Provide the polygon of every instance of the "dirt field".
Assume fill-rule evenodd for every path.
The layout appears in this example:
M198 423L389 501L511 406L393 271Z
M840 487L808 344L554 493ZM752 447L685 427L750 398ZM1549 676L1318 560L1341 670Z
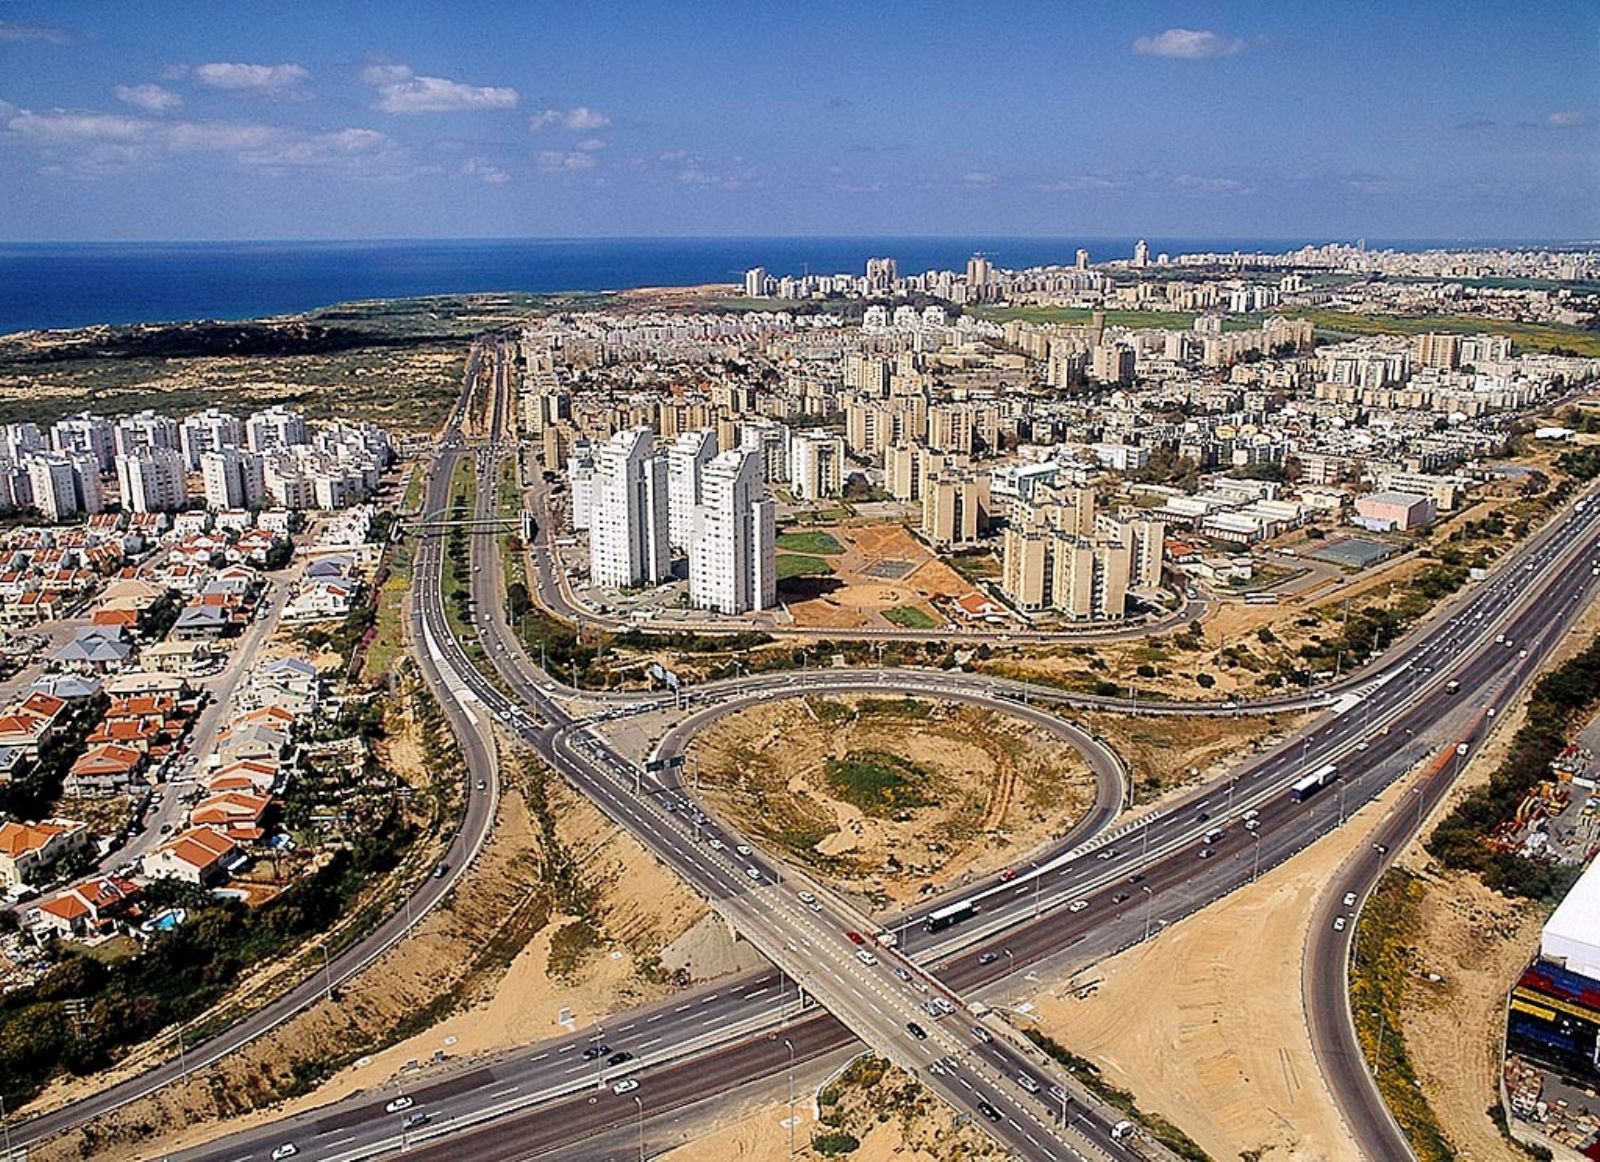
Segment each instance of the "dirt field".
M854 1162L997 1162L1006 1155L973 1125L958 1125L955 1114L904 1074L876 1059L862 1058L848 1066L841 1077L823 1088L820 1096L810 1089L796 1096L795 1158L847 1157ZM658 1157L663 1162L776 1162L790 1158L786 1102L764 1106ZM831 1152L816 1147L832 1134L842 1135ZM819 1104L823 1120L815 1120Z
M1347 827L1200 914L1180 922L1151 944L1137 947L1034 996L1029 1014L1051 1038L1098 1063L1108 1080L1133 1092L1141 1107L1171 1119L1218 1159L1245 1157L1282 1162L1358 1162L1318 1069L1306 1029L1301 993L1301 963L1310 915L1330 876L1350 851L1359 846L1395 797L1392 792L1364 809Z
M1128 766L1136 786L1136 805L1146 805L1155 797L1203 777L1211 777L1269 747L1277 739L1299 728L1311 717L1306 715L1226 718L1132 718L1114 713L1078 714L1077 721L1112 746Z
M810 579L796 591L805 595L788 601L788 608L799 626L837 628L893 628L893 624L881 616L885 610L908 605L921 609L941 625L946 621L929 603L932 598L957 596L971 591L972 585L930 552L903 527L894 523L862 526L828 526L817 529L832 534L844 548L844 553L826 558L836 571L830 577ZM874 576L868 571L884 562L907 562L912 567L900 577Z
M582 862L584 880L601 888L593 908L582 920L557 910L547 888L539 822L522 793L505 795L494 836L464 887L446 908L425 919L412 936L339 991L334 1003L322 1002L277 1032L191 1080L189 1088L168 1090L31 1153L35 1159L151 1157L384 1084L415 1062L428 1062L436 1051L455 1061L560 1034L558 1012L567 1006L578 1023L664 995L671 990L649 967L649 958L705 915L703 903L563 785L555 783L550 791L560 844ZM562 932L575 922L588 922L596 934L576 954ZM552 940L566 945L552 965Z
M715 809L746 831L885 906L1003 865L1074 824L1093 802L1093 778L1085 763L1067 743L1029 724L959 704L916 700L792 699L729 715L698 736L688 751L699 764L703 793Z

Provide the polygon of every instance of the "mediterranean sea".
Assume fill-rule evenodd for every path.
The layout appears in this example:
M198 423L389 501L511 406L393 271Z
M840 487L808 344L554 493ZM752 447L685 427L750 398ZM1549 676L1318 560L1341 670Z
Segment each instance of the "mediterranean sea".
M295 313L340 302L462 293L588 291L737 282L746 268L761 265L774 274L862 272L868 256L893 256L904 274L934 269L963 269L970 254L982 251L997 265L1012 268L1073 261L1076 248L1087 248L1094 262L1129 256L1133 238L954 237L753 237L145 243L0 243L0 333L122 323L241 319ZM1242 250L1279 252L1329 239L1150 238L1151 254ZM1368 246L1408 250L1482 243L1372 240Z

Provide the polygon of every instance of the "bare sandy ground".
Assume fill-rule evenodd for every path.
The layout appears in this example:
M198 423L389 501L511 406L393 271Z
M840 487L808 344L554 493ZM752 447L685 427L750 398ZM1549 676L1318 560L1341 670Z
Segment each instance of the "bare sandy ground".
M1392 791L1363 809L1344 829L1203 912L1179 923L1155 940L1088 969L1070 980L1059 980L1028 1002L1033 1008L1022 1020L1035 1019L1046 1034L1097 1063L1110 1081L1133 1092L1140 1106L1171 1119L1216 1158L1253 1157L1281 1162L1360 1162L1346 1139L1337 1110L1319 1072L1306 1027L1301 988L1301 963L1312 911L1330 877L1349 853L1363 843L1396 794Z

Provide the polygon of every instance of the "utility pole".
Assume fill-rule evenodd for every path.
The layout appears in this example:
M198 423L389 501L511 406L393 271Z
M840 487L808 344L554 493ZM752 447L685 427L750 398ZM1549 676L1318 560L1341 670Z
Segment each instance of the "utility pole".
M1146 942L1150 939L1152 919L1153 897L1153 891L1149 886L1145 886L1141 889L1146 895L1147 899L1145 911L1146 911L1144 941Z
M794 1080L795 1050L791 1040L785 1038L783 1042L789 1053L788 1078L789 1102L789 1153L792 1158L796 1151L795 1135L796 1125L796 1105Z

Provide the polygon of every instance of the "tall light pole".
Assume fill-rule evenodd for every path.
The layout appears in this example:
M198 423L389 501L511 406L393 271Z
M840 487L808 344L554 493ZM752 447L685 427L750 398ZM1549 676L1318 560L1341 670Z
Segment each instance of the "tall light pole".
M1260 846L1261 835L1258 831L1252 833L1255 841L1254 846L1254 855L1251 882L1255 883L1258 878L1259 870Z
M1152 913L1153 905L1153 890L1147 886L1142 886L1141 890L1146 894L1147 899L1145 911L1146 911L1145 924L1144 941L1148 941L1151 934Z
M640 1162L645 1162L645 1154L643 1130L643 1115L642 1098L636 1094L632 1096L637 1108L638 1156Z
M789 1153L792 1158L796 1151L795 1135L796 1125L794 1076L795 1056L795 1049L791 1041L785 1037L783 1043L789 1052L788 1077L789 1103Z

